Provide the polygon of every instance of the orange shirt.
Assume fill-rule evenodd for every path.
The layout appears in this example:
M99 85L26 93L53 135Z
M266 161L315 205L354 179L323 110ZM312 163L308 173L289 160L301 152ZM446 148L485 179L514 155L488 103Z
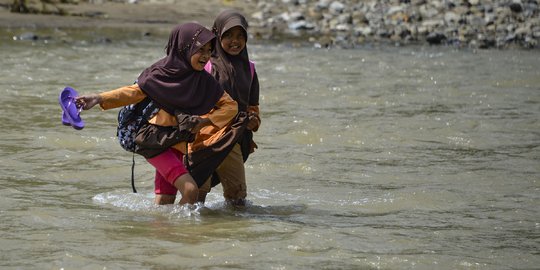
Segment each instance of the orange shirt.
M213 124L203 128L197 135L194 142L190 144L190 149L198 149L210 145L214 142L225 132L228 125L234 118L238 112L238 105L225 91L223 95L210 112L200 117L204 118L208 118ZM120 107L140 102L147 96L136 83L132 85L121 87L117 89L106 92L100 94L102 101L99 106L104 110ZM175 116L168 113L161 109L156 115L149 120L149 123L162 126L176 126L178 123ZM184 141L172 147L185 154L187 147Z

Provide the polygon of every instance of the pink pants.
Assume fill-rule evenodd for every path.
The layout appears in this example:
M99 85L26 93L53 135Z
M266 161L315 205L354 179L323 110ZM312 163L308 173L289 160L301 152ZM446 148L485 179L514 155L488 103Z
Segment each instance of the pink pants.
M156 169L155 180L155 194L176 195L178 190L174 185L175 181L181 176L189 172L188 171L183 163L183 154L177 150L171 148L155 157L146 160Z

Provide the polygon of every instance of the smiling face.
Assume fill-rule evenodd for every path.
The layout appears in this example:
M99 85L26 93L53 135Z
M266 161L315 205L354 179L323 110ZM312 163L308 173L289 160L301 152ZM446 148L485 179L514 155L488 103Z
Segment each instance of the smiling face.
M225 52L231 55L238 55L245 47L247 39L244 29L240 26L235 26L222 34L221 39L221 46Z
M197 71L201 71L205 68L204 67L209 60L211 55L212 49L211 42L208 42L192 55L190 60L192 68Z

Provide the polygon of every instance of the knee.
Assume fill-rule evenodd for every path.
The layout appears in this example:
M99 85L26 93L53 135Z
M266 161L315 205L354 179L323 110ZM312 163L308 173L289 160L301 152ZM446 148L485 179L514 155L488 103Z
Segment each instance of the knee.
M183 198L185 198L185 202L191 204L195 204L198 200L199 194L198 189L196 185L193 186L191 185L190 184L188 188L187 186L183 195Z
M186 203L193 204L197 202L199 189L196 183L193 179L189 174L185 174L179 177L178 177L174 184L177 189L179 190L182 195L182 203Z
M189 194L191 197L194 193L195 198L197 198L199 191L199 190L196 183L186 183L184 191L187 194L185 195Z

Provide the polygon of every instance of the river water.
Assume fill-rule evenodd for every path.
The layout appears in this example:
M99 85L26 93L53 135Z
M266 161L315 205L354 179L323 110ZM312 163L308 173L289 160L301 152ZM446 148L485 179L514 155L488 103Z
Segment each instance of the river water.
M443 47L368 47L345 50L331 50L279 45L251 45L250 53L257 66L261 87L262 126L255 138L260 148L247 161L248 207L235 210L223 204L220 187L212 191L205 207L153 206L153 168L136 156L135 176L139 194L131 193L130 182L131 155L120 148L115 138L117 110L103 111L96 109L82 113L87 127L79 131L62 125L58 94L67 84L82 93L104 91L132 83L140 71L163 55L164 40L143 40L127 42L79 42L15 41L4 38L1 43L0 96L2 107L0 117L0 221L0 268L7 269L538 269L540 263L540 51L459 50Z

